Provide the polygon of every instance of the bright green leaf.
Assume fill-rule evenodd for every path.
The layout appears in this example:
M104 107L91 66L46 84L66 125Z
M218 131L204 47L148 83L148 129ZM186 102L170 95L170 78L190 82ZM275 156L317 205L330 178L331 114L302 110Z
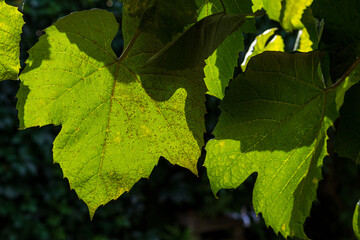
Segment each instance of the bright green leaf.
M282 38L280 35L276 35L272 38L270 42L268 44L268 41L274 34L277 29L276 28L272 28L267 30L260 35L256 37L256 38L251 45L248 52L247 53L243 62L241 65L243 71L245 71L247 64L251 58L252 57L257 55L265 51L282 51L283 53L285 45Z
M305 9L311 5L313 0L285 0L285 8L283 17L281 21L281 23L284 29L288 30L301 29L305 27L301 21Z
M269 18L278 21L280 21L280 17L282 5L282 0L252 0L253 4L253 6L252 8L254 12L263 8L265 9Z
M239 14L233 14L217 13L204 18L193 25L148 60L145 66L150 66L163 68L171 70L180 70L193 67L199 65L201 61L207 59L220 45L226 38L241 27L241 25L245 23L245 19L260 15L262 13L246 14L245 15Z
M360 240L360 200L356 205L355 212L354 210L353 223L353 227L355 235L358 240Z
M302 29L304 26L301 20L303 14L306 8L310 6L313 0L256 0L252 0L254 5L253 6L253 11L264 8L266 11L270 19L280 22L283 28L288 31L291 31L295 29ZM281 8L284 6L284 9Z
M10 79L14 80L18 78L19 71L20 67L20 44L22 28L24 22L21 14L16 7L10 6L6 4L4 0L0 0L0 34L1 44L0 53L0 81Z
M189 169L196 174L197 170L196 166L203 141L205 105L204 105L206 88L203 83L203 75L202 66L190 70L173 72L142 67L147 59L161 48L162 44L154 36L142 33L130 41L139 23L129 16L123 16L123 32L128 54L118 59L111 48L111 43L117 32L119 26L113 14L103 10L91 10L71 14L61 19L48 29L35 46L30 50L26 68L20 77L22 84L18 94L18 109L21 128L51 124L63 126L55 141L53 149L54 161L60 164L65 177L69 180L70 186L88 206L91 217L99 206L119 197L123 193L130 190L133 185L142 178L148 178L161 155L172 163Z
M220 107L222 111L218 124L214 131L215 139L209 141L206 147L207 153L205 164L214 194L221 189L236 188L254 172L258 173L253 195L253 204L257 213L261 212L267 224L285 237L289 236L293 237L306 238L303 228L304 221L309 215L312 203L316 198L316 191L318 183L321 178L321 170L323 159L326 154L326 132L338 115L335 105L335 89L328 90L324 84L320 72L320 61L318 53L297 53L293 54L277 52L265 52L251 59L244 74L233 80Z
M360 82L347 91L345 96L344 103L340 110L340 114L341 118L337 133L335 145L335 150L340 156L355 160L356 164L360 164Z
M205 82L208 89L207 94L214 96L220 99L223 99L226 88L229 82L233 77L234 71L238 63L239 53L244 50L243 30L246 31L251 31L255 24L253 19L248 19L241 28L242 29L236 31L225 39L223 43L218 47L212 55L205 60L206 65L204 69L205 75ZM243 1L229 0L224 2L227 13L238 14L243 14L251 12L251 1ZM211 1L213 2L206 1L204 4L202 0L198 0L197 2L199 6L201 6L198 19L200 20L209 15L223 11L220 1Z
M318 49L318 45L320 41L323 29L324 23L324 21L318 21L318 20L314 18L311 8L307 8L304 13L301 20L305 27L299 30L298 34L298 38L297 41L299 41L299 48L293 50L296 50L300 52L310 52L310 51Z

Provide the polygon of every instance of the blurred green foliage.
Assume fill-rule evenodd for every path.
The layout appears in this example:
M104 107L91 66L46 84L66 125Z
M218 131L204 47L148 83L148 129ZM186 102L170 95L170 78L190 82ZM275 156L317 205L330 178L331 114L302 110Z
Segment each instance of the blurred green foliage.
M96 240L115 239L139 239L143 240L158 239L171 240L208 239L283 239L274 234L271 229L267 229L262 219L254 214L251 205L251 194L256 175L252 176L236 190L222 190L217 199L212 195L206 175L206 171L202 166L204 154L199 162L199 179L183 168L173 166L162 158L149 179L142 180L128 193L98 209L92 222L90 221L86 205L78 199L75 192L70 190L67 179L63 179L60 167L52 164L52 143L60 128L52 126L18 131L18 125L15 96L19 86L18 81L5 81L0 84L0 239L14 240L21 239L92 239ZM359 168L355 168L351 161L332 155L325 161L324 176L325 180L320 182L318 193L319 201L314 203L310 218L307 220L305 228L308 235L313 239L354 239L351 227L353 206L360 196L359 181ZM112 11L121 23L122 4L118 1L94 0L25 0L8 1L8 3L19 6L24 15L26 23L23 29L21 55L22 67L27 56L26 50L33 46L45 28L49 26L59 18L76 11L94 8L100 8ZM213 138L211 134L220 113L217 107L220 101L212 97L207 96L206 139ZM248 48L256 35L271 27L280 27L276 23L263 16L257 23L258 30L256 34L245 35L245 43ZM279 28L279 33L283 35L288 51L292 48L296 34L287 34ZM119 55L123 48L121 30L113 43L114 50ZM244 53L240 53L241 64Z

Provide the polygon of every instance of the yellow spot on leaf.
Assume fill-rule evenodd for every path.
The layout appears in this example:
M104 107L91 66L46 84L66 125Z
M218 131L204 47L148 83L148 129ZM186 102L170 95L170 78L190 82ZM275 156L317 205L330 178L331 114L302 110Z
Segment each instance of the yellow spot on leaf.
M151 130L147 127L148 126L142 125L141 128L143 131L144 135L150 135L151 134Z
M220 141L219 144L220 147L225 147L225 141Z
M284 223L281 228L283 230L281 231L285 231L286 227L285 223Z
M320 181L316 178L313 178L312 182L315 184L316 184Z

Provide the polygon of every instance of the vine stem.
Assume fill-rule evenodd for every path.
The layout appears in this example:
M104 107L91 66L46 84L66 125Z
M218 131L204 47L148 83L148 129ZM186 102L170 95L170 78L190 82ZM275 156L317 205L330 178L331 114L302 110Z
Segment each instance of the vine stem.
M328 88L325 90L331 90L336 88L344 82L349 75L360 63L360 57L358 57L355 61L343 75L340 79Z
M134 35L125 49L121 55L118 59L118 61L123 61L127 56L129 52L135 43L141 32L139 29L137 29Z

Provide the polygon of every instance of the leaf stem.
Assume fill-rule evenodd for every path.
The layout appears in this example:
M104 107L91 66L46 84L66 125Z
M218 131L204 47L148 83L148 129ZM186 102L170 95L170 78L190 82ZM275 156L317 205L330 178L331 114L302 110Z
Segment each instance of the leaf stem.
M127 56L129 52L135 43L141 32L139 29L137 29L134 35L125 49L122 53L120 57L119 56L118 61L123 61Z
M325 90L331 90L336 88L342 84L350 74L360 63L360 57L358 57L355 61L343 75L340 79L328 88Z

